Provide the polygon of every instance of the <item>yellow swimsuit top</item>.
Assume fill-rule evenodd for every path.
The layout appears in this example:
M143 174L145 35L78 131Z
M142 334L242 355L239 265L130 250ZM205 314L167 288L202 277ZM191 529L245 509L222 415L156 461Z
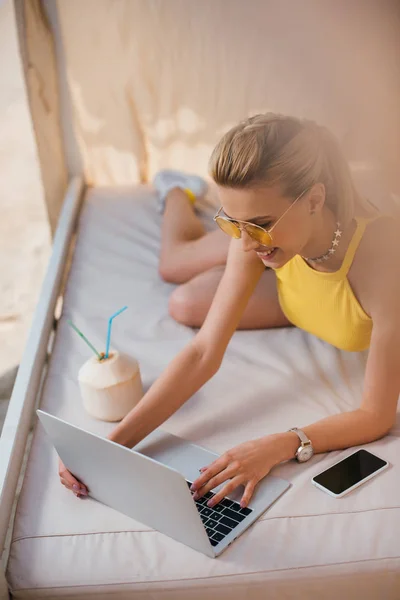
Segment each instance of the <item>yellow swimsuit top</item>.
M334 272L322 272L312 269L302 257L297 255L282 267L275 269L276 274L279 300L282 310L289 321L294 325L326 341L334 346L347 351L361 351L369 347L372 329L372 318L367 315L354 295L347 276L355 254L368 223L380 216L371 218L356 218L357 226L350 243L340 269Z

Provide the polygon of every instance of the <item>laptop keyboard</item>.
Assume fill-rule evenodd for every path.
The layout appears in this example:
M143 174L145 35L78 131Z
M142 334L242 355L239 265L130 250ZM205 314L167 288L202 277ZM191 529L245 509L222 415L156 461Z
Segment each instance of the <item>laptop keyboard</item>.
M215 546L223 540L231 531L237 527L242 520L253 511L248 508L241 508L239 503L233 501L225 498L212 508L207 506L207 502L216 495L211 492L209 492L195 502L208 536L212 545ZM192 486L192 482L187 481L188 487Z

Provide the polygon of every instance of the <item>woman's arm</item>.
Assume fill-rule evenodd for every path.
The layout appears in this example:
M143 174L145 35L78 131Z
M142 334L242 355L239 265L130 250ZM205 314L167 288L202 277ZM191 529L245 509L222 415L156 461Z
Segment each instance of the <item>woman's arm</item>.
M230 339L237 327L249 300L265 268L254 252L243 252L241 240L232 240L228 256L226 268L205 321L195 338L180 352L151 387L141 400L115 428L107 438L113 441L131 447L136 444L168 418L208 381L218 370Z
M298 423L291 424L295 426L299 425L312 442L315 454L345 448L371 442L386 435L395 422L397 402L400 391L400 318L393 313L375 324L372 336L371 345L367 366L363 399L359 409L349 412L330 416L304 428ZM213 506L240 485L244 485L245 489L241 502L242 506L247 506L254 492L255 486L275 466L281 462L294 458L299 444L298 436L293 432L285 432L270 435L243 443L231 449L205 468L202 475L193 483L192 490L197 492L195 500L222 483L227 482L221 490L207 505Z
M315 453L321 453L368 443L380 438L387 434L395 422L398 399L400 392L400 251L394 252L398 245L395 239L388 237L386 242L391 250L390 256L394 257L387 267L369 262L369 286L364 288L368 295L367 301L374 323L366 371L362 401L358 409L328 417L305 427L299 422L290 425L301 427L313 444ZM256 485L273 467L281 462L294 458L299 444L298 436L292 432L282 432L246 442L228 451L206 468L201 476L194 482L193 487L198 493L198 498L220 484L230 480L213 499L212 504L216 503L240 485L246 486L242 501L244 506L248 504Z
M354 411L329 417L304 429L305 433L310 437L317 452L323 452L370 442L383 436L388 432L395 422L398 398L400 393L400 251L398 242L393 233L387 237L385 244L388 257L393 256L391 260L387 260L382 264L379 260L375 265L370 262L369 285L365 290L367 294L366 302L369 307L373 323L373 328L364 384L363 396L360 408Z
M400 392L400 269L397 275L391 272L389 281L384 281L382 277L375 278L376 290L380 290L380 297L371 302L371 311L374 324L366 370L362 402L359 409L346 413L330 416L302 429L312 442L315 452L324 452L359 445L373 441L386 435L395 422L397 405ZM284 435L287 440L287 449L286 458L293 457L292 449L298 447L298 439L295 434ZM297 438L297 447L295 439L290 442L290 436Z

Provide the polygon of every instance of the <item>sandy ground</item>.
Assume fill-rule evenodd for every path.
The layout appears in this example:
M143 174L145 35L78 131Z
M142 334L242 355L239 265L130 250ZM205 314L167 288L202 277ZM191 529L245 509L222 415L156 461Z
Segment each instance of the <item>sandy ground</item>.
M0 215L0 414L0 430L3 421L15 373L23 352L50 252L50 235L42 193L39 169L19 58L12 2L0 0Z

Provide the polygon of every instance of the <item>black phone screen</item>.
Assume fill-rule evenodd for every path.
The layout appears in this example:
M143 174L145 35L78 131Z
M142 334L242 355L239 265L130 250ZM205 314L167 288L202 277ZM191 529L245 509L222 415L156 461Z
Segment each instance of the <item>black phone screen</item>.
M364 449L361 449L313 478L315 482L323 486L336 495L345 491L384 466L386 462Z

